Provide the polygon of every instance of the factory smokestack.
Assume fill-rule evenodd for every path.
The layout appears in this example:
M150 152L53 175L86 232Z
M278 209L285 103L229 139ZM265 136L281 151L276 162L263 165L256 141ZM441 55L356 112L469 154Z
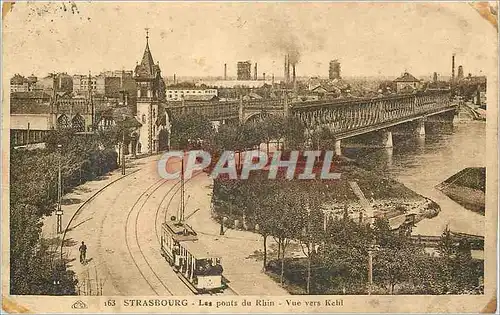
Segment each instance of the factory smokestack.
M452 83L455 81L455 54L453 54L452 57Z
M288 62L287 55L285 55L284 70L284 79L285 83L289 82L287 80L287 72L288 74L287 68Z
M274 72L272 75L272 84L274 87Z
M173 77L173 84L176 84L176 75L174 72Z
M296 88L296 65L294 62L292 65L292 80L294 91Z
M266 79L266 73L263 73L263 80L265 83Z
M288 85L290 82L290 56L288 53L287 58L287 79L286 81Z
M255 63L254 70L254 81L257 81L258 77L257 67L257 63Z
M224 81L228 80L227 79L227 65L225 62L224 67Z

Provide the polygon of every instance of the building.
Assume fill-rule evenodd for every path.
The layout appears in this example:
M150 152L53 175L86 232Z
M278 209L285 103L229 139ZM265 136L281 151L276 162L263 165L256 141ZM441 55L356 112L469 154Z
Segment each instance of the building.
M331 60L329 64L329 79L332 80L337 79L341 79L341 69L340 62L337 60Z
M18 74L11 78L10 83L10 91L13 92L30 92L38 90L36 83L38 81L36 76L31 76L27 78Z
M251 61L241 61L237 63L237 80L242 81L247 81L251 80L251 65L252 65Z
M13 147L42 142L47 133L53 128L54 115L52 112L50 104L46 103L35 103L11 102L10 117L10 134L11 144Z
M70 93L73 92L73 80L72 76L71 76L66 73L59 73L55 74L51 74L39 80L36 85L38 89L42 90L52 95L52 93L57 92L66 92Z
M149 37L147 32L146 39L146 45L141 62L136 66L134 76L137 90L136 95L137 100L136 105L136 114L135 118L140 122L141 126L138 132L137 141L131 144L132 148L132 153L139 152L137 153L146 152L150 153L157 152L168 145L168 131L169 125L165 109L162 103L165 101L165 93L166 87L162 77L159 64L155 64L149 47Z
M187 96L208 96L211 98L218 97L218 90L214 88L186 88L170 87L166 87L166 101L181 101L184 97L185 101Z
M421 83L419 79L415 78L414 76L407 72L406 72L393 81L396 85L396 89L397 93L406 93L410 92L410 93L417 90L421 88Z
M77 95L89 95L89 89L95 94L101 95L105 95L105 75L100 75L94 76L90 75L73 75L73 92Z

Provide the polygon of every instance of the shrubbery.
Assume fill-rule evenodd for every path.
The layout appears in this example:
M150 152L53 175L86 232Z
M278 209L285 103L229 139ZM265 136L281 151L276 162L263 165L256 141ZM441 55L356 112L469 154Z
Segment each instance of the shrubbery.
M105 135L76 135L69 131L53 131L46 140L46 149L28 150L11 149L10 162L10 231L11 235L10 262L11 273L10 294L27 295L70 295L75 294L76 280L72 271L67 270L67 264L41 237L42 224L41 219L43 215L50 215L55 209L58 191L58 168L60 163L64 193L80 184L105 174L117 167L117 154L113 149L113 145Z

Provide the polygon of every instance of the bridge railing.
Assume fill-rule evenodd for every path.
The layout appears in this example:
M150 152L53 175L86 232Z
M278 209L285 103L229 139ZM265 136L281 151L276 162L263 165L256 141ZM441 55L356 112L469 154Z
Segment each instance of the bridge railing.
M320 104L316 100L315 104L296 106L291 108L292 112L302 120L307 127L313 127L321 125L328 125L333 132L343 132L351 130L403 119L418 115L437 111L454 105L450 101L449 93L427 93L418 95L400 95L388 97L365 99L355 99L333 101L329 103L324 102Z
M210 102L195 102L191 103L185 102L186 103L178 102L171 102L166 104L166 108L169 113L174 116L184 114L193 113L197 113L206 117L213 120L234 118L238 117L239 103L234 101L228 102Z

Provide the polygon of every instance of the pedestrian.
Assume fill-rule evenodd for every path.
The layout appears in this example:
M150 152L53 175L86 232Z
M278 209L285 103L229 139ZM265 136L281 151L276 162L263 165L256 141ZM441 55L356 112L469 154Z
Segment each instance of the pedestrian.
M87 247L84 243L83 240L80 247L79 246L80 256L80 261L83 265L86 261L86 255Z

